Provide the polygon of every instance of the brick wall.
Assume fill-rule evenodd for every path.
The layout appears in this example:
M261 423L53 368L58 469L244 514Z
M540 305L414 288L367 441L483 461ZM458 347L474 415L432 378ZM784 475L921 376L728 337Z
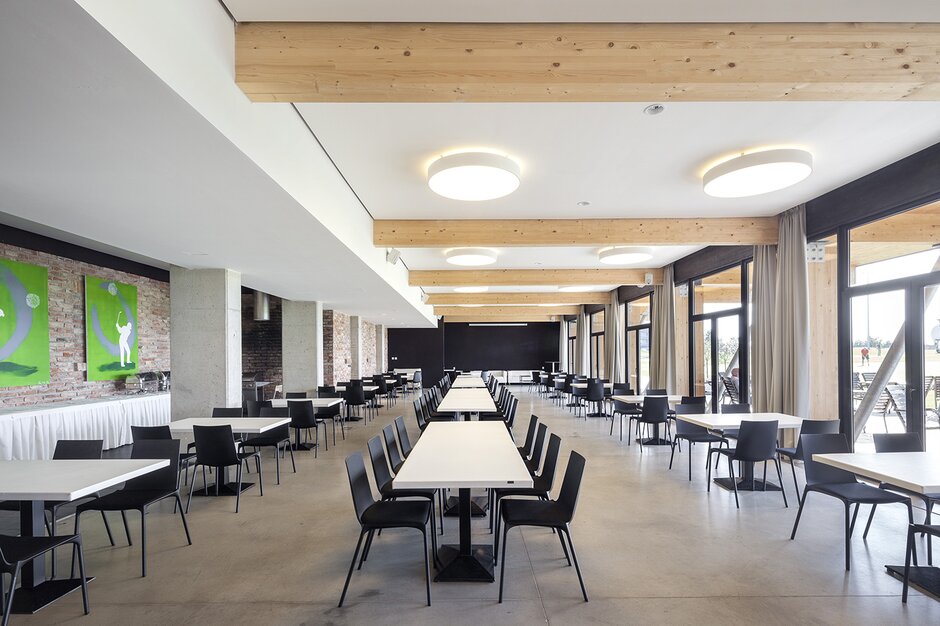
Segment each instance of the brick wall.
M324 372L324 378L325 384L330 385L340 381L348 381L351 374L351 351L350 322L349 315L331 310L325 310L323 314Z
M0 257L48 267L49 317L51 383L44 385L0 388L0 407L43 404L67 400L105 397L123 389L123 381L100 381L86 382L85 377L85 353L84 278L86 274L134 285L138 288L138 354L139 371L170 370L169 316L170 312L169 283L97 266L42 252L35 251L0 243Z
M270 321L254 321L254 295L242 293L242 368L244 373L258 373L258 380L269 381L270 384L263 389L265 399L273 396L274 386L283 382L282 354L282 300L270 295L269 305Z
M362 320L361 325L360 343L361 365L361 373L363 377L370 377L375 374L380 373L377 363L376 338L376 329L374 324Z

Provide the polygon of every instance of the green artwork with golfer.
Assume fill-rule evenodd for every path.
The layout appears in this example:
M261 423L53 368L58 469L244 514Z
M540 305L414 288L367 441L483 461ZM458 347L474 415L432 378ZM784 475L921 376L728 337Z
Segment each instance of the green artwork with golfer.
M0 258L0 387L7 387L44 384L50 381L48 297L48 268Z
M138 372L137 286L90 276L85 276L85 305L87 381L120 379Z

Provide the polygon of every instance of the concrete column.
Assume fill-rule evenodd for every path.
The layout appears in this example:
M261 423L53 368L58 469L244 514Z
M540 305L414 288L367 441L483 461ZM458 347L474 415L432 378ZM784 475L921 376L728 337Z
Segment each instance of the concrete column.
M362 325L360 316L350 316L350 326L351 378L361 378L363 374L362 369L361 331Z
M322 302L303 302L282 300L282 362L284 391L315 391L318 386L323 384L324 378L323 313Z
M171 418L209 417L213 407L235 407L242 405L242 385L241 281L239 273L228 269L206 269L190 270L172 266L170 273L170 332L172 392L171 397Z
M377 373L385 372L388 368L387 357L387 348L385 338L385 325L375 325L376 362Z

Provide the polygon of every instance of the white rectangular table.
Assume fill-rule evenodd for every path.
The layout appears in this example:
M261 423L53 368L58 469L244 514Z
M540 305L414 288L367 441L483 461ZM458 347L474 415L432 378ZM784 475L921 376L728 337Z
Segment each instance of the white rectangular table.
M454 382L451 388L453 389L470 388L485 388L486 384L480 377L458 377Z
M0 461L0 500L20 501L20 535L25 536L46 536L44 501L73 501L168 466L169 459L108 459L104 460L42 460ZM14 598L13 613L34 613L59 598L79 588L82 580L73 578L46 580L44 558L39 558L24 567L21 587Z
M496 411L496 406L488 391L484 388L473 388L457 389L451 388L437 407L437 412L452 412L456 414L465 414L468 421L471 413L490 412Z
M366 392L375 392L380 388L376 385L363 385L363 390ZM335 388L337 392L343 393L346 389L346 386L342 385L337 385Z
M756 421L760 422L777 421L779 429L800 429L804 420L800 417L779 413L704 413L702 414L676 414L677 419L712 430L721 431L740 428L741 421ZM747 462L742 464L744 469L737 481L737 490L742 491L759 490L778 491L783 487L753 477L753 463ZM734 485L730 478L715 478L714 482L725 489L734 490Z
M192 435L194 426L217 426L228 425L232 427L233 433L239 433L256 435L261 434L281 426L290 425L290 418L269 418L235 417L227 418L197 417L174 421L169 424L171 433L179 435ZM223 467L221 473L221 483L218 489L218 496L233 496L238 494L237 483L231 481L228 467ZM241 492L249 488L255 483L242 482ZM211 496L216 495L212 489L206 492ZM205 492L194 492L195 496L200 494Z
M502 422L433 422L427 427L393 481L394 489L426 489L459 488L459 546L448 545L441 547L439 554L443 566L436 577L435 581L476 581L493 582L493 554L491 545L471 545L471 488L532 487L533 481L508 431Z
M898 486L921 494L940 493L940 454L925 452L896 452L894 453L842 453L814 454L812 460L851 472L861 477ZM931 566L911 566L909 582L922 591L940 599L940 568ZM899 579L903 579L904 565L885 565L887 572Z

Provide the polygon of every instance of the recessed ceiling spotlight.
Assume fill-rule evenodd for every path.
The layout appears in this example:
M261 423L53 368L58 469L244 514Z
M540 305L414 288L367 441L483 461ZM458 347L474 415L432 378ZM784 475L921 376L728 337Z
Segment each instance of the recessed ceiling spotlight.
M460 293L482 293L488 291L488 286L464 286L462 287L455 287L453 292Z
M703 185L705 193L713 197L726 198L748 197L767 193L789 187L807 178L812 173L813 155L805 150L785 148L760 151L744 154L718 164L707 171L703 177Z
M558 292L571 293L589 292L598 290L598 288L594 286L590 285L567 285L558 287Z
M652 249L643 247L615 246L601 249L598 253L598 260L602 263L612 265L619 265L643 262L650 260L652 257Z
M656 103L648 106L643 109L643 113L647 115L654 116L663 113L665 109L664 105Z
M589 201L578 201L577 204L577 206L582 207L586 207L591 205L591 202Z
M453 249L445 250L446 261L451 264L462 266L480 266L492 264L496 262L496 251L485 248L455 248Z
M503 155L484 152L464 152L442 157L431 163L428 169L428 184L432 191L447 198L464 201L480 201L500 198L513 192L519 187L521 180L520 168L513 160Z

